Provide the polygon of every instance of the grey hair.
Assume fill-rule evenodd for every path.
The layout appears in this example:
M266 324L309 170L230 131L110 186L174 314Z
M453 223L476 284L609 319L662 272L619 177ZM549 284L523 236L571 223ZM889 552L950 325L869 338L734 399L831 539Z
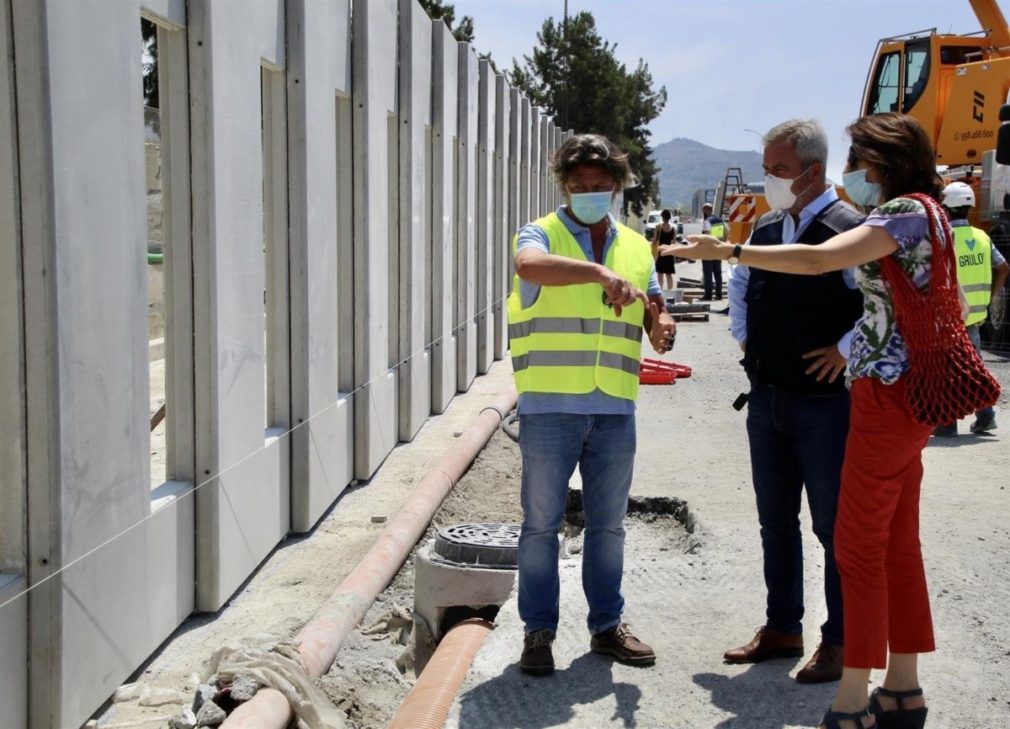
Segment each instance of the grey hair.
M595 134L579 134L568 139L555 152L552 159L552 171L558 185L563 189L575 167L585 164L602 166L615 181L617 190L621 190L633 183L633 175L628 160L628 155L613 142L603 135Z
M770 130L763 136L762 141L765 146L786 140L792 144L801 163L806 166L816 163L827 164L828 146L827 136L822 126L816 119L792 119L777 125Z

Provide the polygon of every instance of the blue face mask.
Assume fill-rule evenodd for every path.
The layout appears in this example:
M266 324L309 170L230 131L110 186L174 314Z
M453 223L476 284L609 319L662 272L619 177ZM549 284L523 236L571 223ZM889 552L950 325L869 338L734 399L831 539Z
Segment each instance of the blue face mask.
M613 191L605 191L603 192L579 193L570 194L570 210L579 221L587 225L595 224L604 218L610 210L613 197Z
M855 204L866 207L874 207L880 204L882 190L880 184L866 181L866 169L860 169L843 174L843 186L849 197Z

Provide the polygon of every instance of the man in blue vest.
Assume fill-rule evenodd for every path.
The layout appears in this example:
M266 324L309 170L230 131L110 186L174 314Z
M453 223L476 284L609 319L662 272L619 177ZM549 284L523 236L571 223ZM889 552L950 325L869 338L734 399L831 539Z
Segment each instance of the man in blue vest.
M723 294L722 261L702 261L703 283L704 293L700 300L707 301L716 300L722 300ZM702 219L702 233L714 236L720 240L725 241L727 236L727 226L721 217L713 214L713 205L709 202L705 202L702 207L703 212Z
M632 176L627 155L604 136L587 134L571 137L557 150L551 167L566 204L518 231L514 245L516 274L508 304L510 346L519 400L523 519L518 548L518 609L526 631L519 666L526 674L547 675L554 671L552 647L559 621L559 532L564 514L570 477L578 465L582 477L585 520L582 579L587 602L591 650L633 665L652 665L656 654L622 622L624 524L636 450L635 409L643 331L659 354L671 348L676 327L666 308L648 241L640 234L618 223L610 211L618 194Z
M849 398L843 378L852 330L862 311L862 299L850 270L815 277L766 272L737 265L729 284L731 333L744 351L744 365L751 383L747 427L763 554L767 622L749 643L726 652L723 659L732 663L757 662L776 657L796 657L804 655L802 620L805 615L802 542L799 517L805 487L814 532L823 550L827 619L821 626L820 645L795 679L803 684L839 680L843 663L843 627L841 586L834 555L833 534L848 427ZM865 217L840 199L825 177L828 146L823 128L815 120L791 120L777 126L764 135L765 195L772 209L757 221L748 245L818 244L861 223Z
M944 189L942 202L949 219L954 238L958 280L969 305L969 312L965 322L969 336L976 349L981 354L980 328L988 316L988 308L991 298L1002 289L1010 272L1010 267L984 231L970 225L968 215L975 202L975 195L971 186L963 182L953 182ZM977 434L987 433L996 429L995 411L991 406L975 413L976 418L970 427L971 432ZM938 426L933 434L940 437L957 437L957 422Z

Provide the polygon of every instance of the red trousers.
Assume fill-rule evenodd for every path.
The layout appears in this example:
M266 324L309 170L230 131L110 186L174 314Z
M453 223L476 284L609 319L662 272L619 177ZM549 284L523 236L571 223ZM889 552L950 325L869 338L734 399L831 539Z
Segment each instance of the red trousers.
M851 387L851 412L834 537L835 554L842 585L844 620L844 665L855 668L885 668L888 650L894 653L919 653L932 651L935 647L929 601L919 538L919 505L922 468L921 453L933 429L916 421L903 406L904 381L887 386L875 378L858 378Z

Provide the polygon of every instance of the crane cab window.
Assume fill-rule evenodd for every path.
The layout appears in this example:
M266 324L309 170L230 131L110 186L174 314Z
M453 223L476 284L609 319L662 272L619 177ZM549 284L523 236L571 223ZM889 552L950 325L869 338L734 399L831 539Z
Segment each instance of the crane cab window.
M982 46L941 46L940 51L940 63L944 65L959 65L970 62L978 61L982 59Z
M881 56L876 68L867 113L873 114L897 111L900 85L900 53L896 51Z
M921 96L928 82L930 73L930 50L929 39L915 42L909 42L905 49L905 70L904 95L902 103L902 112L907 114Z

